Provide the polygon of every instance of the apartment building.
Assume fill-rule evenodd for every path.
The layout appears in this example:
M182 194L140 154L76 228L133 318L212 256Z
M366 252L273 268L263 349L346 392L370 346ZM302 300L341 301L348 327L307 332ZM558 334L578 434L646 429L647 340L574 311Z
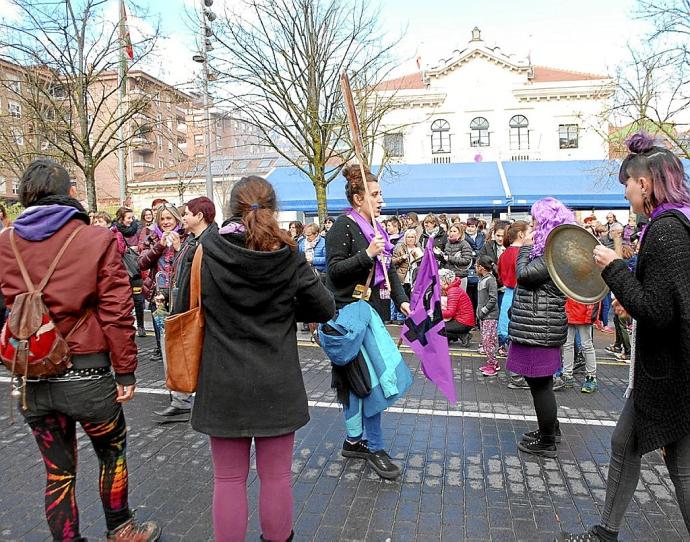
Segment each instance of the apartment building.
M21 68L13 64L0 60L0 199L15 199L18 191L19 175L22 169L22 160L36 147L40 148L45 144L33 135L30 116L27 116L22 103L22 96L27 90L24 84L24 74Z
M259 130L242 117L241 113L234 111L225 111L214 107L211 111L210 141L212 154L217 155L244 157L249 156L259 156L266 153L270 150L261 144ZM193 109L188 119L187 156L191 158L200 158L205 156L205 115L200 101L194 101Z
M147 105L135 114L125 128L125 137L129 138L129 143L126 153L126 176L128 185L140 177L157 170L171 167L187 158L188 119L192 113L193 97L160 80L142 71L132 71L128 73L126 88L126 99L130 102L137 100ZM99 205L117 205L119 201L119 166L118 153L111 153L96 170L96 182ZM116 86L118 81L117 74L105 74L102 78L104 86L108 88ZM116 105L117 93L113 97Z

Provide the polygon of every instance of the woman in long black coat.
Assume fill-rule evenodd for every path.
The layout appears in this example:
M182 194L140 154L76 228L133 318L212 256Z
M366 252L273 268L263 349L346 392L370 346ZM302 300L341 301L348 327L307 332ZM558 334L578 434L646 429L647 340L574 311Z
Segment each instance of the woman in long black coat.
M313 272L287 232L280 230L275 218L276 196L272 186L261 177L245 177L232 189L230 207L233 219L217 233L212 232L201 240L203 249L201 291L206 325L200 374L191 422L194 429L210 436L215 479L213 503L213 518L216 540L244 542L248 515L246 488L252 438L255 442L257 470L261 482L259 498L260 523L265 540L280 541L291 539L292 517L291 469L295 431L309 421L308 405L298 355L296 336L296 321L327 322L336 311L333 297Z
M685 525L690 530L690 394L690 196L682 163L673 153L664 147L654 145L653 139L643 134L636 134L627 142L630 153L621 165L619 180L625 187L625 195L634 212L646 215L650 220L641 237L638 261L634 274L629 271L626 264L613 250L600 245L593 250L594 261L602 270L602 276L615 295L614 309L620 316L629 315L636 321L630 383L626 394L628 398L613 434L605 503L600 524L583 534L565 536L566 540L579 541L615 540L639 480L642 455L660 448L674 486Z

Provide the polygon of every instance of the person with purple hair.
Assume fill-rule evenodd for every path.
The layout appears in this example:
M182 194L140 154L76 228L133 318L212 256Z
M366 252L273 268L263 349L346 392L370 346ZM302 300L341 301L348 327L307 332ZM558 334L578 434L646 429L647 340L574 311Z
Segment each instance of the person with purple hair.
M553 388L553 375L561 366L561 346L566 342L568 325L565 310L566 297L557 287L550 277L543 255L548 234L558 225L574 223L574 214L558 200L553 198L545 198L534 203L531 209L533 228L526 236L517 258L516 267L517 284L515 288L508 331L510 342L506 367L510 371L525 377L532 395L538 422L538 429L526 432L518 444L520 450L527 453L554 458L557 453L556 443L560 441L560 431L557 418L557 406Z
M627 399L611 439L611 456L605 502L600 523L586 533L564 535L562 539L574 542L615 541L639 480L642 455L660 449L676 491L677 499L686 527L690 532L690 389L690 195L682 162L668 149L654 144L654 140L646 134L636 134L627 141L629 153L621 164L619 179L634 212L646 215L650 220L641 235L636 269L631 273L625 261L609 248L597 245L593 252L594 261L602 271L602 277L615 295L614 310L620 316L630 316L635 320L629 385L625 395Z

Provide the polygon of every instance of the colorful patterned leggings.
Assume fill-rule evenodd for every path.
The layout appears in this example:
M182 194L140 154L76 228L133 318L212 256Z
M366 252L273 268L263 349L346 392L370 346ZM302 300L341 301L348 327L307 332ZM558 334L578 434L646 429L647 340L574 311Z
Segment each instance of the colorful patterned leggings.
M498 347L498 336L497 332L498 320L481 320L480 323L481 339L481 343L489 364L498 368L499 364L496 355L496 351Z
M57 411L47 415L32 419L29 423L42 455L47 473L47 481L45 495L45 508L48 524L54 540L67 541L81 540L79 532L79 518L75 493L77 458L76 420ZM124 523L132 516L128 506L128 476L126 460L126 425L123 411L119 409L118 414L112 420L101 423L81 422L82 427L91 440L100 464L99 487L108 530L112 530Z

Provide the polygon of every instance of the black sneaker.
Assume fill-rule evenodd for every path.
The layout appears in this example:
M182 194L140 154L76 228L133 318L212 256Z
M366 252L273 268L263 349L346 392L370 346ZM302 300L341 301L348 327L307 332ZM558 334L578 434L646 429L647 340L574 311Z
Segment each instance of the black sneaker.
M390 457L385 450L380 450L376 452L371 452L367 458L368 462L377 473L381 477L385 479L393 479L398 477L401 473L401 468L392 462Z
M604 542L605 539L600 537L595 531L595 528L593 528L588 531L584 533L562 533L561 537L555 539L555 542L561 541L570 542Z
M583 352L578 352L575 358L573 368L573 374L584 374L586 371L586 363Z
M541 434L538 429L533 431L525 432L522 436L522 442L530 442L534 441L539 440ZM560 444L561 440L561 432L559 427L557 426L555 436L555 442Z
M354 458L368 459L371 453L368 447L368 440L361 440L355 443L351 443L345 440L343 446L341 454L343 457Z
M546 457L555 458L557 455L557 449L555 444L548 444L544 443L541 437L537 440L527 442L523 441L518 443L518 449L526 453Z

